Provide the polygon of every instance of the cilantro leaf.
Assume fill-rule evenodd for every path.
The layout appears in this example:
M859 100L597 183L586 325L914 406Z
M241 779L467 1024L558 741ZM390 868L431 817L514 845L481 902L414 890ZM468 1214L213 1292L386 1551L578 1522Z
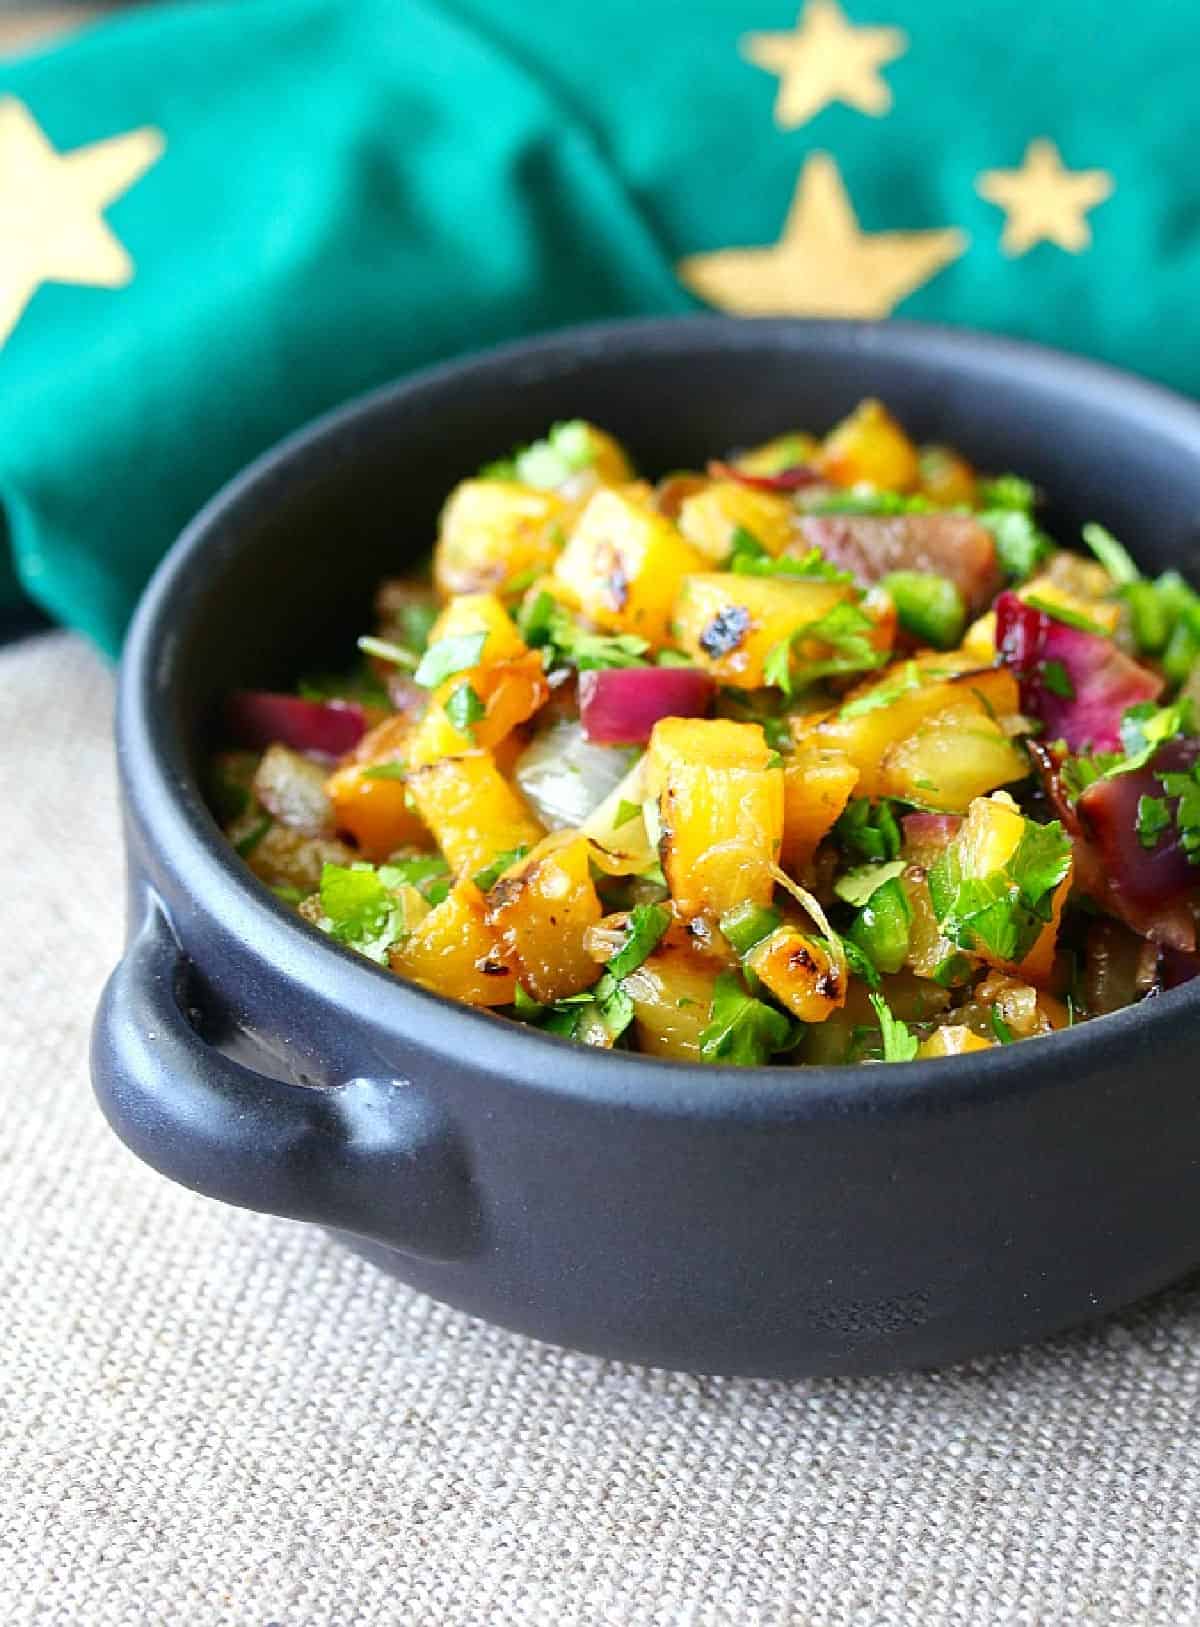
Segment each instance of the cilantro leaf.
M1039 670L1040 679L1045 689L1058 697L1069 700L1076 699L1076 691L1066 667L1059 661L1050 659L1042 661Z
M894 1017L883 995L873 991L868 997L878 1019L882 1040L884 1062L902 1062L915 1059L918 1049L918 1041L903 1021Z
M1036 506L1037 492L1032 483L1020 476L1010 472L979 481L977 490L979 506L984 509L1015 510L1030 512Z
M997 1007L993 1005L990 1010L990 1024L997 1039L1001 1044L1010 1044L1014 1042L1014 1036L1010 1028L1001 1015Z
M852 574L829 563L816 547L799 556L783 555L772 557L749 534L739 527L734 532L734 550L729 559L729 569L736 574L793 579L814 579L837 583L848 583L854 580ZM739 547L739 538L747 538L754 546L753 553L744 543Z
M456 730L469 739L473 739L473 726L486 715L486 707L471 684L465 681L445 699L444 708L447 717Z
M342 942L377 963L386 963L389 949L405 934L406 926L402 902L373 867L365 864L342 866L326 863L322 871L319 893L322 916L317 924L337 941Z
M614 829L619 829L641 814L642 810L641 804L622 799L618 800L618 805L612 823Z
M366 780L391 780L404 781L407 776L407 764L402 760L394 759L373 764L362 771L362 778Z
M395 855L385 864L379 867L379 878L386 887L394 889L407 884L415 887L432 906L443 901L449 892L451 872L447 861L439 855L418 854L414 855Z
M618 982L640 966L653 951L669 927L673 918L670 910L658 904L638 904L632 909L629 916L626 939L620 950L608 961L607 971Z
M1023 580L1033 575L1039 565L1054 548L1050 538L1038 528L1028 511L1022 508L984 508L976 517L992 534L1000 566L1010 578Z
M839 717L843 720L849 720L889 706L909 692L916 690L939 675L931 669L921 670L915 661L909 660L902 664L895 678L887 682L877 684L866 693L844 704L840 710Z
M483 869L476 873L473 879L475 886L482 892L487 893L506 870L529 852L528 845L522 845L496 854L490 863Z
M1058 821L1041 825L1027 819L1017 847L1002 868L984 875L963 874L959 846L953 841L929 871L930 894L942 934L959 948L970 951L984 949L998 959L1014 963L1024 959L1051 918L1054 892L1070 870L1072 854L1071 842Z
M886 652L876 649L869 640L875 624L857 605L842 601L818 618L795 629L768 652L763 671L765 684L779 688L790 697L796 687L826 676L868 670L884 663L887 658ZM828 644L835 653L828 657L794 661L795 646L808 643Z
M1140 795L1137 806L1135 830L1142 848L1151 849L1155 847L1164 833L1170 828L1172 821L1168 804L1164 799L1148 795Z
M423 687L434 688L453 675L479 665L488 634L484 631L476 633L458 635L438 640L427 648L413 674L414 681Z
M719 974L714 983L709 1024L699 1033L701 1056L704 1061L742 1066L762 1065L772 1054L791 1048L797 1037L794 1025L784 1014L749 995L736 973L727 971Z
M650 647L646 640L631 634L606 635L592 632L580 626L550 594L543 590L519 613L517 620L523 639L532 648L542 648L545 667L573 665L580 671L607 668L637 667L647 665L645 658Z

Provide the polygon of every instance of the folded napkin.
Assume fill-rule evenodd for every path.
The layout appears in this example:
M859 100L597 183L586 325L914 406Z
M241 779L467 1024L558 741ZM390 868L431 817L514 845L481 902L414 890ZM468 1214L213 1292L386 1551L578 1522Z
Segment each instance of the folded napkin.
M0 498L12 559L0 558L0 613L22 592L114 651L145 577L186 518L252 455L336 401L423 363L527 332L594 317L713 308L744 314L907 316L991 327L1097 355L1200 391L1200 329L1192 312L1200 276L1200 101L1193 92L1194 16L1174 0L1146 0L1136 12L1079 0L1038 8L931 0L796 0L606 0L585 8L548 0L195 0L116 16L36 56L0 67Z

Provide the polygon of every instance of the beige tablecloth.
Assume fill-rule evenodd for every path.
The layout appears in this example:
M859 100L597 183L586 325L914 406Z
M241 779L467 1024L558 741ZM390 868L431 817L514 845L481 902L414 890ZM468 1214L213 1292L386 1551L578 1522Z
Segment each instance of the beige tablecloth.
M482 1325L393 1284L302 1227L222 1208L171 1186L135 1162L106 1130L89 1096L84 1053L92 1005L120 942L120 878L108 735L111 677L80 642L55 634L0 651L0 1240L0 1622L135 1627L377 1627L382 1624L852 1625L856 1627L1200 1623L1200 1279L1093 1332L953 1371L880 1381L738 1382L665 1374L561 1352Z

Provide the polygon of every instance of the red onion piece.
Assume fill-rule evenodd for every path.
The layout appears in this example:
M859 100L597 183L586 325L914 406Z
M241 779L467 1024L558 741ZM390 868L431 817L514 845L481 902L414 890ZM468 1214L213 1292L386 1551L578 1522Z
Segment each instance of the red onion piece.
M1119 750L1122 713L1139 702L1157 699L1164 685L1161 679L1125 655L1109 639L1069 625L1024 602L1010 590L996 599L996 646L1003 661L1019 679L1022 710L1044 722L1046 740L1063 739L1073 752ZM1072 694L1058 694L1058 688L1070 688Z
M784 493L821 483L824 477L809 465L793 465L769 475L751 473L736 466L719 460L711 460L707 466L711 478L732 480L758 490Z
M1082 820L1101 857L1108 882L1113 891L1139 911L1159 909L1200 884L1200 867L1191 865L1182 848L1174 818L1178 798L1166 798L1173 823L1152 848L1144 847L1136 830L1138 806L1141 796L1165 798L1160 774L1188 772L1200 754L1200 738L1182 738L1166 742L1143 769L1094 782L1081 793L1077 806Z
M904 847L916 849L942 849L954 838L962 824L961 815L924 812L917 812L905 816L901 819Z
M334 759L355 747L367 729L365 709L358 703L338 700L314 701L283 693L254 690L236 691L230 698L227 711L228 726L237 744L258 749L279 742L295 750Z
M595 744L638 744L646 742L655 723L664 717L698 717L704 715L710 705L715 687L714 680L706 673L691 667L651 667L581 671L578 684L580 716L585 736Z

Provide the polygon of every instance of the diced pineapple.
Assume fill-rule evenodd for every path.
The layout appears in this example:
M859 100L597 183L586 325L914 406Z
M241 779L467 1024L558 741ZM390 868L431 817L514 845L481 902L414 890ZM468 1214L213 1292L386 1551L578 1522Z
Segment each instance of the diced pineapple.
M443 995L476 1005L493 1006L512 1004L516 993L516 977L498 953L497 933L487 922L484 899L471 880L460 880L442 903L433 908L390 954L391 969Z
M760 491L734 480L718 480L683 501L679 513L679 527L685 538L709 560L719 564L727 559L732 549L735 531L744 529L771 555L778 556L796 535L796 511L787 499L774 493Z
M947 1024L939 1028L918 1047L917 1056L922 1059L960 1055L992 1048L993 1043L975 1033L969 1026Z
M622 981L622 986L633 1002L638 1049L648 1054L688 1061L701 1060L700 1036L710 1021L713 988L721 963L685 945L666 941Z
M550 691L540 656L533 650L514 660L496 661L486 666L455 674L435 690L427 711L414 732L408 749L408 761L413 768L478 748L496 748L519 725L531 717L547 701ZM484 713L464 730L452 722L450 711L456 694L463 684L468 684Z
M996 659L996 615L994 611L988 610L969 626L963 641L960 653L981 665L990 664Z
M1028 755L1008 738L1000 724L985 713L972 697L965 702L924 720L913 733L888 748L879 764L881 794L921 804L950 813L965 812L973 799L1029 775Z
M491 593L478 592L458 595L442 610L429 635L430 646L452 638L467 637L481 633L486 634L477 665L484 666L499 661L511 661L528 654L527 648L513 620L498 597Z
M635 474L627 453L616 439L609 433L586 421L577 421L579 433L586 446L586 465L603 484L616 486L631 482L635 479Z
M511 785L503 778L490 751L479 750L419 767L410 771L409 784L414 802L456 875L471 877L489 864L497 853L535 845L545 833Z
M896 665L852 692L837 712L793 719L793 732L798 745L819 746L843 752L861 771L856 793L872 797L894 794L884 759L928 720L946 712L970 713L982 720L1003 720L1017 714L1019 698L1016 680L1006 668L973 669L969 661L956 651L943 655L927 655ZM1011 760L1006 757L1000 766L1005 776L984 787L985 791L1018 776L1008 772ZM902 756L896 769L897 782L910 772ZM931 799L916 786L912 798L920 803ZM917 770L916 779L928 777Z
M834 1011L846 1002L847 974L824 942L789 925L782 925L754 947L746 957L746 965L784 1006L804 1023L821 1023Z
M671 613L681 582L689 573L703 569L705 559L681 537L675 527L646 500L606 488L591 497L555 566L555 576L585 615L602 629L637 635L656 645L666 642Z
M1025 600L1035 599L1083 617L1111 635L1120 623L1121 604L1099 596L1094 597L1076 590L1088 581L1086 574L1077 580L1061 570L1056 574L1046 573L1031 579L1016 590L1019 597ZM1093 569L1103 577L1105 585L1103 592L1111 592L1111 585L1102 567L1095 565ZM1064 585L1063 576L1075 586ZM1079 561L1086 571L1089 562Z
M487 591L505 595L534 572L552 569L572 508L560 495L507 480L478 479L463 482L455 488L443 510L434 558L434 580L443 597Z
M597 980L601 970L584 946L586 930L601 919L603 910L590 875L590 842L576 832L559 832L547 838L505 873L487 895L487 920L498 936L501 955L533 998L548 1004L584 990Z
M936 504L947 507L962 506L974 507L977 499L977 484L974 471L969 462L953 449L942 445L929 445L921 448L919 458L921 492Z
M825 478L842 487L864 484L880 489L908 492L917 486L921 474L917 449L901 427L878 400L868 398L827 435L817 456L816 465Z
M431 845L429 831L412 805L403 773L413 726L409 718L396 715L370 730L351 754L329 778L325 787L333 806L335 828L353 838L362 857L377 863L401 846L412 845L427 848Z
M795 872L807 864L816 848L844 810L859 777L859 771L843 753L816 748L798 751L784 761L785 810L781 863L784 869Z
M812 579L788 579L715 572L690 574L684 581L674 610L673 631L680 648L722 683L739 688L761 688L765 683L764 666L773 649L802 626L817 621L840 603L852 602L858 596L851 585ZM829 653L829 647L815 642L801 650L801 657L819 658Z
M734 461L735 466L749 474L764 476L774 475L783 470L811 464L818 453L820 444L816 437L804 432L788 432L738 455Z
M647 789L656 798L661 832L660 854L670 891L685 917L707 910L717 916L746 899L765 904L770 901L773 887L771 868L778 860L783 831L784 791L782 766L774 762L760 726L722 720L662 719L654 727L647 755Z

